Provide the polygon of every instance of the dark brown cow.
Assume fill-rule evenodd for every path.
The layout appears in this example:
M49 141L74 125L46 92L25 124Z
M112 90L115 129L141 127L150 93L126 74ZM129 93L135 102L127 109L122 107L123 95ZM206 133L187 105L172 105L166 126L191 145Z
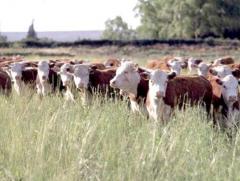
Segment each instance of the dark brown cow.
M74 66L74 72L73 74L74 78L74 82L77 89L84 93L81 98L82 98L83 104L86 105L90 103L92 98L92 94L94 90L102 95L108 95L106 96L111 97L115 96L115 91L109 86L110 82L110 81L114 76L116 72L116 68L102 70L96 69L96 67L93 68L92 65L86 64L80 64Z
M11 80L10 76L4 71L2 70L0 70L0 92L4 94L5 95L9 96L11 92L12 87Z

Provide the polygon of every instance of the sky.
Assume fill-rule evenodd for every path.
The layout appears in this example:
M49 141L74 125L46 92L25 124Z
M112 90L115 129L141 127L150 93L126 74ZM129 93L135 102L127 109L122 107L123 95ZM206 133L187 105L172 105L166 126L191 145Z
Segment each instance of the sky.
M28 30L28 28L34 18L34 23L36 31L67 31L90 30L104 30L104 24L107 19L113 18L119 15L122 16L124 21L126 21L133 29L139 25L139 18L135 17L136 13L133 9L137 3L137 0L0 0L0 31L5 32L24 32Z

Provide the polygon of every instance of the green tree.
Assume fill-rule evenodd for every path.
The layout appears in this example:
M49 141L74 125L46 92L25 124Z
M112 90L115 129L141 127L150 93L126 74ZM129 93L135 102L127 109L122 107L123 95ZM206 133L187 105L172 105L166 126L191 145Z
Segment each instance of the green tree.
M117 40L129 40L136 39L136 33L133 29L129 28L128 24L127 23L123 21L122 17L118 16L113 19L110 19L105 22L105 29L103 33L103 37L104 39Z
M34 27L34 20L33 20L31 25L29 27L27 35L27 39L31 39L36 40L38 39L37 34Z
M138 0L138 3L136 7L137 12L141 19L141 25L138 29L139 37L146 38L193 38L213 36L216 37L228 37L232 38L236 37L240 38L240 0L230 0L226 1L220 0L167 0L169 1L161 0Z

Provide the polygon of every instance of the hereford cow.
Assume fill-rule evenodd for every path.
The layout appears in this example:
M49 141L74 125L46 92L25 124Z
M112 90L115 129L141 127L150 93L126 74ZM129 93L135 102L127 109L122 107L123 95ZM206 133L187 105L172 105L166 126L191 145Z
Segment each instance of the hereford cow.
M4 71L2 70L0 70L0 92L5 95L8 96L10 95L12 87L11 80L10 76Z
M79 65L75 65L74 68L74 74L73 72L75 87L83 93L81 97L82 101L83 101L83 105L87 105L91 103L92 97L93 92L97 92L104 96L110 97L114 97L115 91L109 86L110 82L110 81L114 76L116 72L116 69L110 69L100 70L93 66L88 64L83 64Z
M146 112L145 103L147 95L148 89L148 81L144 79L143 79L142 75L144 71L144 69L140 69L137 65L130 61L127 61L122 63L120 67L117 69L115 77L110 81L110 83L111 87L120 89L122 91L129 97L131 106L131 110L135 113L141 113L145 114Z
M193 70L196 70L198 65L203 61L200 59L193 58L189 58L188 63L188 68L189 72L187 73L191 74L195 71Z
M104 64L106 68L115 67L119 67L121 63L118 59L111 58L113 59L108 59L108 60L104 62Z
M55 89L58 88L61 92L64 88L62 84L62 82L60 76L58 76L57 72L50 68L49 63L46 61L40 61L38 64L38 66L37 73L38 71L36 83L37 91L38 94L44 96L57 90Z
M36 85L37 69L35 68L29 67L25 67L29 64L25 62L18 62L10 65L10 71L8 71L9 76L10 76L13 83L14 88L18 95L21 95L23 88L27 85L31 87L29 88L34 88Z
M219 58L213 61L213 66L226 65L230 64L234 64L234 59L231 57L221 57L223 58Z
M63 85L66 89L65 96L66 100L70 101L75 102L74 95L73 93L75 89L76 88L74 84L73 79L74 66L69 63L66 63L61 66L59 74L60 74Z
M182 62L178 61L180 60L174 59L169 61L168 60L168 64L170 68L171 72L174 72L178 75L180 75L182 67Z
M175 106L179 106L180 110L189 100L191 106L192 105L197 104L201 102L206 108L208 114L210 113L212 94L212 87L209 81L203 77L197 76L190 76L192 77L182 76L176 77L176 72L169 73L159 70L153 70L147 77L149 80L149 88L146 105L148 112L150 117L157 121L158 120L167 121L172 111Z
M212 85L213 89L213 97L212 99L213 107L214 123L216 124L218 120L217 117L218 113L221 112L221 114L225 120L225 125L223 126L231 127L233 122L234 115L237 111L239 114L239 106L238 87L238 82L236 78L232 75L231 74L221 78L211 77L210 81Z
M213 64L208 64L204 62L200 63L197 67L197 71L199 76L202 76L207 78L209 71L212 65Z

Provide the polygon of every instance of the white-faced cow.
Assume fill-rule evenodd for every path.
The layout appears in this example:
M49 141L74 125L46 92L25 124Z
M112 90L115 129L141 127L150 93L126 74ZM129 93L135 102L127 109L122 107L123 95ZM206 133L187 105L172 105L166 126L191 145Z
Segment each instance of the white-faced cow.
M116 68L102 70L96 69L95 64L83 64L79 65L75 65L73 74L74 78L74 82L76 87L82 94L81 98L83 103L83 105L88 105L91 103L93 92L97 92L101 95L109 97L114 97L115 93L115 91L108 85L110 85L110 81L114 76L116 72Z
M143 79L142 74L146 70L142 69L141 69L132 62L131 61L127 61L122 63L120 67L117 69L115 77L110 81L110 85L114 88L118 88L119 89L123 92L128 95L129 99L130 99L131 109L134 113L141 113L145 114L147 113L145 105L148 89L148 80Z
M35 68L29 67L25 67L29 65L28 62L15 62L17 63L10 64L9 67L4 67L3 69L8 73L11 78L14 88L18 95L20 95L21 94L23 89L26 85L33 89L35 86L37 74L37 69Z
M203 61L201 59L189 58L188 62L188 66L189 74L192 74L197 68L197 66Z
M40 95L44 96L49 94L50 93L54 92L58 87L61 92L64 89L60 76L58 76L57 72L50 68L49 63L46 61L40 61L38 64L38 73L36 83L37 89L37 93Z
M223 126L231 127L233 123L235 112L239 113L239 99L238 94L239 96L238 89L238 80L231 74L221 78L211 77L210 81L212 85L213 89L213 97L212 99L213 107L214 123L216 124L218 120L216 115L219 115L219 111L225 120L225 125Z
M186 104L184 103L190 102L191 107L196 104L201 103L205 106L208 114L210 113L212 94L212 89L211 85L209 81L203 77L195 76L188 77L184 76L175 77L176 73L175 72L169 73L159 70L155 70L150 73L148 77L149 81L149 88L146 105L150 117L157 121L158 120L166 121L168 120L173 108L177 106L181 109Z

